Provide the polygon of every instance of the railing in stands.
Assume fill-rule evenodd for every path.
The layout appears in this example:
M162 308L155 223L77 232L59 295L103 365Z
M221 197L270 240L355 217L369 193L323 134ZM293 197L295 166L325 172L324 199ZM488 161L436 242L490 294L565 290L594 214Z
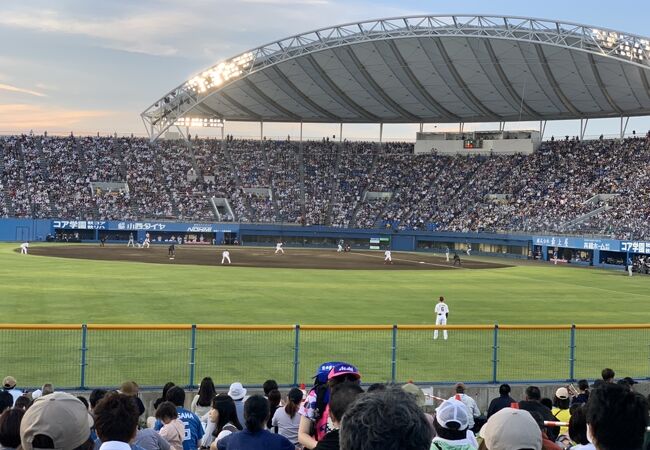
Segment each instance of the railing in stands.
M134 380L144 387L158 387L169 381L195 388L202 377L211 376L217 385L226 386L235 380L250 386L260 385L265 379L274 379L285 386L311 383L316 367L324 361L337 360L347 361L359 367L364 383L413 381L419 383L441 384L462 381L470 383L531 382L560 382L598 378L603 367L610 367L623 377L650 378L650 324L608 325L464 325L447 326L415 325L200 325L38 324L0 324L0 375L13 375L22 387L36 387L48 382L59 388L82 389L115 386L126 380Z

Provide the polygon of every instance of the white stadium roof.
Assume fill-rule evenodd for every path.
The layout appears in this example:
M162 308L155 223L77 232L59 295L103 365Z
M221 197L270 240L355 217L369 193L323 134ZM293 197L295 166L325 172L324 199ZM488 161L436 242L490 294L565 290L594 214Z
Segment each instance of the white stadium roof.
M445 15L390 18L341 25L300 34L256 48L214 65L164 95L141 114L151 138L155 139L172 126L191 123L208 125L223 120L238 121L349 123L450 123L562 120L650 115L650 38L585 25L522 17L470 15Z

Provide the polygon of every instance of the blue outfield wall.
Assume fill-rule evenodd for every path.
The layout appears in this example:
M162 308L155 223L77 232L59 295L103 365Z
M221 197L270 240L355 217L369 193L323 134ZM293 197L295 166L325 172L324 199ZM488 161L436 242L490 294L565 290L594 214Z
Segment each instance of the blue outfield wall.
M546 235L542 236L512 234L409 231L399 231L380 229L353 229L319 226L303 226L276 224L203 223L154 221L98 221L55 219L0 219L0 241L45 241L48 235L79 233L84 241L97 241L103 234L112 236L112 240L126 240L131 233L136 239L143 240L146 233L150 233L154 244L159 236L165 241L174 235L188 237L203 238L206 243L223 243L225 238L235 239L242 245L268 245L278 239L288 241L287 246L311 246L334 245L340 239L353 241L357 248L370 245L370 238L382 239L382 245L389 241L391 249L399 251L440 251L447 246L459 252L471 244L474 254L494 255L524 258L539 252L540 259L549 260L554 253L561 254L566 249L576 252L580 251L588 253L588 261L574 261L579 264L607 267L606 258L612 256L626 258L631 255L650 254L650 242Z

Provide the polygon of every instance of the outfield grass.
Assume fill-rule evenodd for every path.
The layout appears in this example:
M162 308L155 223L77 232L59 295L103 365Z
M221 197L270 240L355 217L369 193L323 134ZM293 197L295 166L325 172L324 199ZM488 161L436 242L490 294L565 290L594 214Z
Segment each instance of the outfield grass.
M451 310L449 324L521 324L650 323L650 277L628 277L623 272L533 264L501 269L441 271L340 271L165 265L23 256L13 252L18 244L0 244L0 309L3 323L102 323L339 324L432 324L435 299L444 294ZM87 385L111 385L131 377L144 384L161 384L171 379L184 384L189 374L190 337L187 331L135 332L89 331ZM197 333L195 381L208 374L224 385L236 378L248 383L259 383L270 376L286 383L292 382L294 334L278 332L201 332ZM399 332L397 355L397 378L426 381L459 379L481 381L492 380L492 331L453 332L448 342L432 342L430 331ZM0 356L4 369L28 383L40 384L45 378L59 385L78 385L80 336L79 332L1 331ZM339 358L358 363L368 381L385 381L391 378L391 332L305 332L301 332L299 380L307 381L318 362ZM499 380L534 379L564 379L568 377L569 339L568 331L501 331L499 345ZM592 377L606 364L633 376L649 376L650 332L580 331L576 344L576 377Z

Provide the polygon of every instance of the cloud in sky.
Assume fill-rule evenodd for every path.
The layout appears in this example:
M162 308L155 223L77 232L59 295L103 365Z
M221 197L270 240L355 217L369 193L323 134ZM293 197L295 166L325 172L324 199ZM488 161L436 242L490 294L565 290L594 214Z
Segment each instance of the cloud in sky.
M14 86L8 84L4 84L0 83L0 91L4 91L27 94L38 97L45 97L46 95L42 93L35 91Z
M24 104L0 104L0 130L7 131L25 131L31 129L47 130L64 129L82 124L89 119L98 118L108 118L115 113L111 111L99 110L80 110Z

